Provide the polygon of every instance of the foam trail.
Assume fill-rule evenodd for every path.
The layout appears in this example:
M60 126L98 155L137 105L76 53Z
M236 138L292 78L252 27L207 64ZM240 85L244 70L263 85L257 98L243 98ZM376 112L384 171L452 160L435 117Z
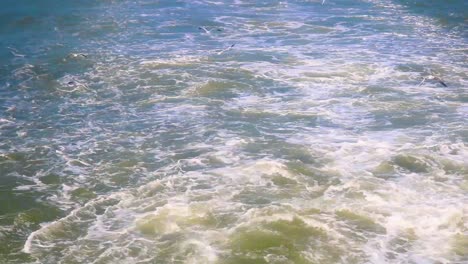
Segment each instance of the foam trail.
M466 42L461 1L433 1L429 4L387 0L347 1L159 1L110 1L49 3L32 8L22 2L0 10L2 40L7 48L1 52L0 81L0 169L2 176L2 197L11 202L0 204L0 231L5 247L0 246L0 262L10 263L267 263L466 263L466 242L468 149L466 127L468 108L466 101Z

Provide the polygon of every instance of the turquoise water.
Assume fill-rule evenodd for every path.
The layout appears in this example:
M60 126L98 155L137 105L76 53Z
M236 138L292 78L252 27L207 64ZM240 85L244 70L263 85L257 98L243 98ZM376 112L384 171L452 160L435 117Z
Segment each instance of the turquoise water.
M468 115L467 36L468 1L327 0L247 1L108 0L104 1L21 1L3 0L0 17L0 263L378 263L464 263L468 261Z

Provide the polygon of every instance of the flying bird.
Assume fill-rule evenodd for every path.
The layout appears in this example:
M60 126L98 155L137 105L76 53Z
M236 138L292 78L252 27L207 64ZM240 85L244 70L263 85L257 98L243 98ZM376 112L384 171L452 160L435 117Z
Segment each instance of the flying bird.
M232 45L225 49L220 51L221 52L216 53L219 55L223 54L223 53L228 51L232 49L235 45L236 44L232 44Z
M442 85L442 86L447 87L448 87L446 83L442 80L443 79L439 77L434 75L429 75L425 77L424 77L422 81L420 82L419 86L421 86L425 81L426 83L426 80L436 81Z

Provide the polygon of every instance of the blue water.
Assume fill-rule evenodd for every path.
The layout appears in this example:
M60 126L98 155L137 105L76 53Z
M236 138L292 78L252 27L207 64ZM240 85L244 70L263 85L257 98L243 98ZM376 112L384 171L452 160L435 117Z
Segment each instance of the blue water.
M0 263L463 263L468 261L468 178L467 1L371 0L218 1L120 0L92 1L21 1L3 0L0 13Z

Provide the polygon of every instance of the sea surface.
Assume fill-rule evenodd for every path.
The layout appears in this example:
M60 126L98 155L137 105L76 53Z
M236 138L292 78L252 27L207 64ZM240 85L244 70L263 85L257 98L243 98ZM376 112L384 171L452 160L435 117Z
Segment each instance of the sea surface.
M308 0L92 0L70 1L48 0L1 0L0 5L0 263L93 263L97 264L144 263L256 264L355 263L468 263L468 1L464 0Z

